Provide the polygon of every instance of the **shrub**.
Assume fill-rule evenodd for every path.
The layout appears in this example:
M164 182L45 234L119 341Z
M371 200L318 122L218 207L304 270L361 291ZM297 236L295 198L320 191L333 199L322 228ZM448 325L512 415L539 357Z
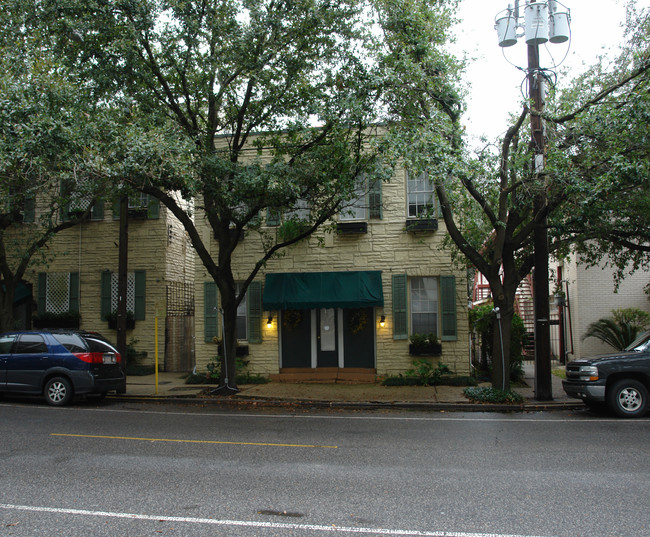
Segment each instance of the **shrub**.
M469 309L469 314L470 328L481 335L481 352L482 356L494 357L493 340L493 320L494 322L493 304L489 302ZM513 316L510 346L510 381L517 382L523 379L523 348L526 336L526 331L523 321L520 316L515 313Z
M469 387L464 390L464 393L467 398L474 402L494 403L517 404L522 404L525 399L521 394L511 391L505 391L491 387L484 386L482 387Z
M476 380L470 377L461 376L459 377L455 376L448 366L440 361L435 367L428 359L413 359L413 367L402 374L394 375L390 375L384 378L381 385L388 386L423 386L444 385L467 386L476 385Z

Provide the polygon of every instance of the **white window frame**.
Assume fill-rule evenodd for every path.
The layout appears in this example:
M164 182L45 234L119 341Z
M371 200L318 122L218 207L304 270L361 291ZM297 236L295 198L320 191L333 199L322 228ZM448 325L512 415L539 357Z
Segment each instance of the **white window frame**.
M428 216L434 216L436 207L435 189L433 183L429 178L428 172L424 172L414 177L411 173L407 171L407 214L408 218L425 218Z
M410 334L426 334L433 333L439 338L441 317L440 312L440 278L433 276L409 277L409 298ZM433 315L435 319L433 327L424 329L421 328L422 322L415 320L415 316Z
M355 194L355 198L342 210L339 216L339 221L363 221L368 220L369 205L368 198L368 182L365 174L360 174L356 179L354 194Z

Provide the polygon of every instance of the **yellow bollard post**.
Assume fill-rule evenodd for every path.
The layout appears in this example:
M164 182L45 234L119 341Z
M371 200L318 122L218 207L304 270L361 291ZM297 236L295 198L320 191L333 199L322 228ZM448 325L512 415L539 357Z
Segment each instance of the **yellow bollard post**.
M158 362L159 358L158 353L158 317L155 317L155 395L158 395L158 387L159 383L158 374Z

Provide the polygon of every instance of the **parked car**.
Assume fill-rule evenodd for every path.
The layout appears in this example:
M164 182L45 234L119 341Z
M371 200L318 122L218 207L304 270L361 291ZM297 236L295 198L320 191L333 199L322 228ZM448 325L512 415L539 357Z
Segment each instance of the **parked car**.
M82 331L45 330L43 331L17 331L0 334L0 392L30 394L42 394L50 405L61 406L70 403L75 395L95 394L102 396L111 391L124 393L126 389L126 378L121 366L121 357L117 350L100 334Z
M606 405L619 417L641 417L647 412L649 404L650 382L650 330L639 337L622 352L572 361L566 367L566 379L563 383L564 391L571 397L582 399L588 405L594 407Z

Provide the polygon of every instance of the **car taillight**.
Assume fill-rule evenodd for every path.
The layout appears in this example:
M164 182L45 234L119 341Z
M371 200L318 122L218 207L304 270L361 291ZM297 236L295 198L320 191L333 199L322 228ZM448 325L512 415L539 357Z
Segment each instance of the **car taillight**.
M90 353L73 353L77 358L87 363L94 364L104 364L121 363L121 355L118 353L88 352Z

